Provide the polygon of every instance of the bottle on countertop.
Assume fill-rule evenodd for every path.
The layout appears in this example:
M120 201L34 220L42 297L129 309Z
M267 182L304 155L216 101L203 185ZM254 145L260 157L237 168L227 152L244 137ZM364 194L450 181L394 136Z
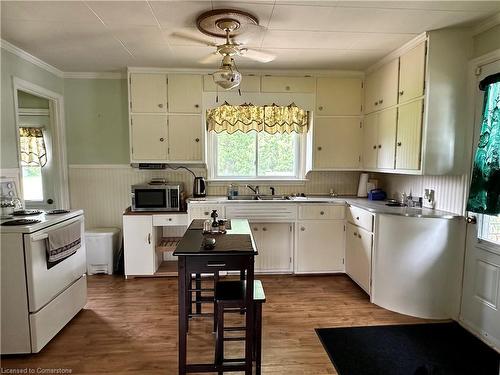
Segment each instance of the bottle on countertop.
M219 223L217 219L218 215L217 210L212 210L212 212L210 216L213 218L212 227L212 232L218 232L219 230Z

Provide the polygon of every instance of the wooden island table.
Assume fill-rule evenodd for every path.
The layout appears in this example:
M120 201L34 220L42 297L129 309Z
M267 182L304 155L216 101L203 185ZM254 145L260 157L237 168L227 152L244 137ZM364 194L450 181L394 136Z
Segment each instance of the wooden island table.
M252 375L253 326L254 322L253 299L254 271L254 259L257 251L248 220L244 219L232 219L230 229L224 234L203 234L201 227L193 222L182 238L173 254L178 257L178 280L179 306L178 310L179 348L179 375L190 373L229 371L245 371L246 375ZM191 289L192 275L205 273L216 274L222 271L238 271L245 275L246 285L245 306L246 304L245 357L245 362L228 362L218 366L214 363L187 364L187 345L188 323L192 293L198 289ZM216 239L215 247L210 250L204 250L203 245L204 237L212 237Z

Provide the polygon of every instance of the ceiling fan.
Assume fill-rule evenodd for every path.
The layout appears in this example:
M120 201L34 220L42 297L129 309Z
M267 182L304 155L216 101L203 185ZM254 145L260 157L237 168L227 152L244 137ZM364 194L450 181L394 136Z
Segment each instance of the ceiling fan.
M224 44L208 43L202 39L178 33L173 34L183 39L214 47L215 51L200 61L202 63L208 63L216 59L222 58L220 66L218 70L212 74L215 83L224 89L229 90L238 86L241 82L241 74L237 69L235 62L234 57L239 56L264 63L274 60L275 56L266 52L250 49L242 46L255 38L259 38L266 29L258 24L258 19L254 16L244 11L229 9L218 9L205 12L198 17L196 22L198 30L204 34L214 37L226 39Z

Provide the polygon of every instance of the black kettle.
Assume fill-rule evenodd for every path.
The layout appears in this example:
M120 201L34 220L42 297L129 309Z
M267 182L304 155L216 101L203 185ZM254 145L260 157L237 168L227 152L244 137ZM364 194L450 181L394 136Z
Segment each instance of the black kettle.
M204 177L196 177L194 178L193 191L193 197L197 198L206 197L206 183Z

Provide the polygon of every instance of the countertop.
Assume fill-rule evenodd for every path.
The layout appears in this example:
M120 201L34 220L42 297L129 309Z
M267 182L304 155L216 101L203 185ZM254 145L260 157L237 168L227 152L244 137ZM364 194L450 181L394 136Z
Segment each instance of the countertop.
M454 219L462 217L461 215L446 211L427 208L393 207L386 205L387 201L371 201L365 198L361 198L349 196L335 197L323 196L292 197L288 200L229 200L224 196L208 196L202 200L200 199L188 199L189 204L210 203L237 204L246 204L250 203L257 204L286 204L309 203L316 203L340 205L350 205L364 209L375 214L394 215L409 217L432 218Z

